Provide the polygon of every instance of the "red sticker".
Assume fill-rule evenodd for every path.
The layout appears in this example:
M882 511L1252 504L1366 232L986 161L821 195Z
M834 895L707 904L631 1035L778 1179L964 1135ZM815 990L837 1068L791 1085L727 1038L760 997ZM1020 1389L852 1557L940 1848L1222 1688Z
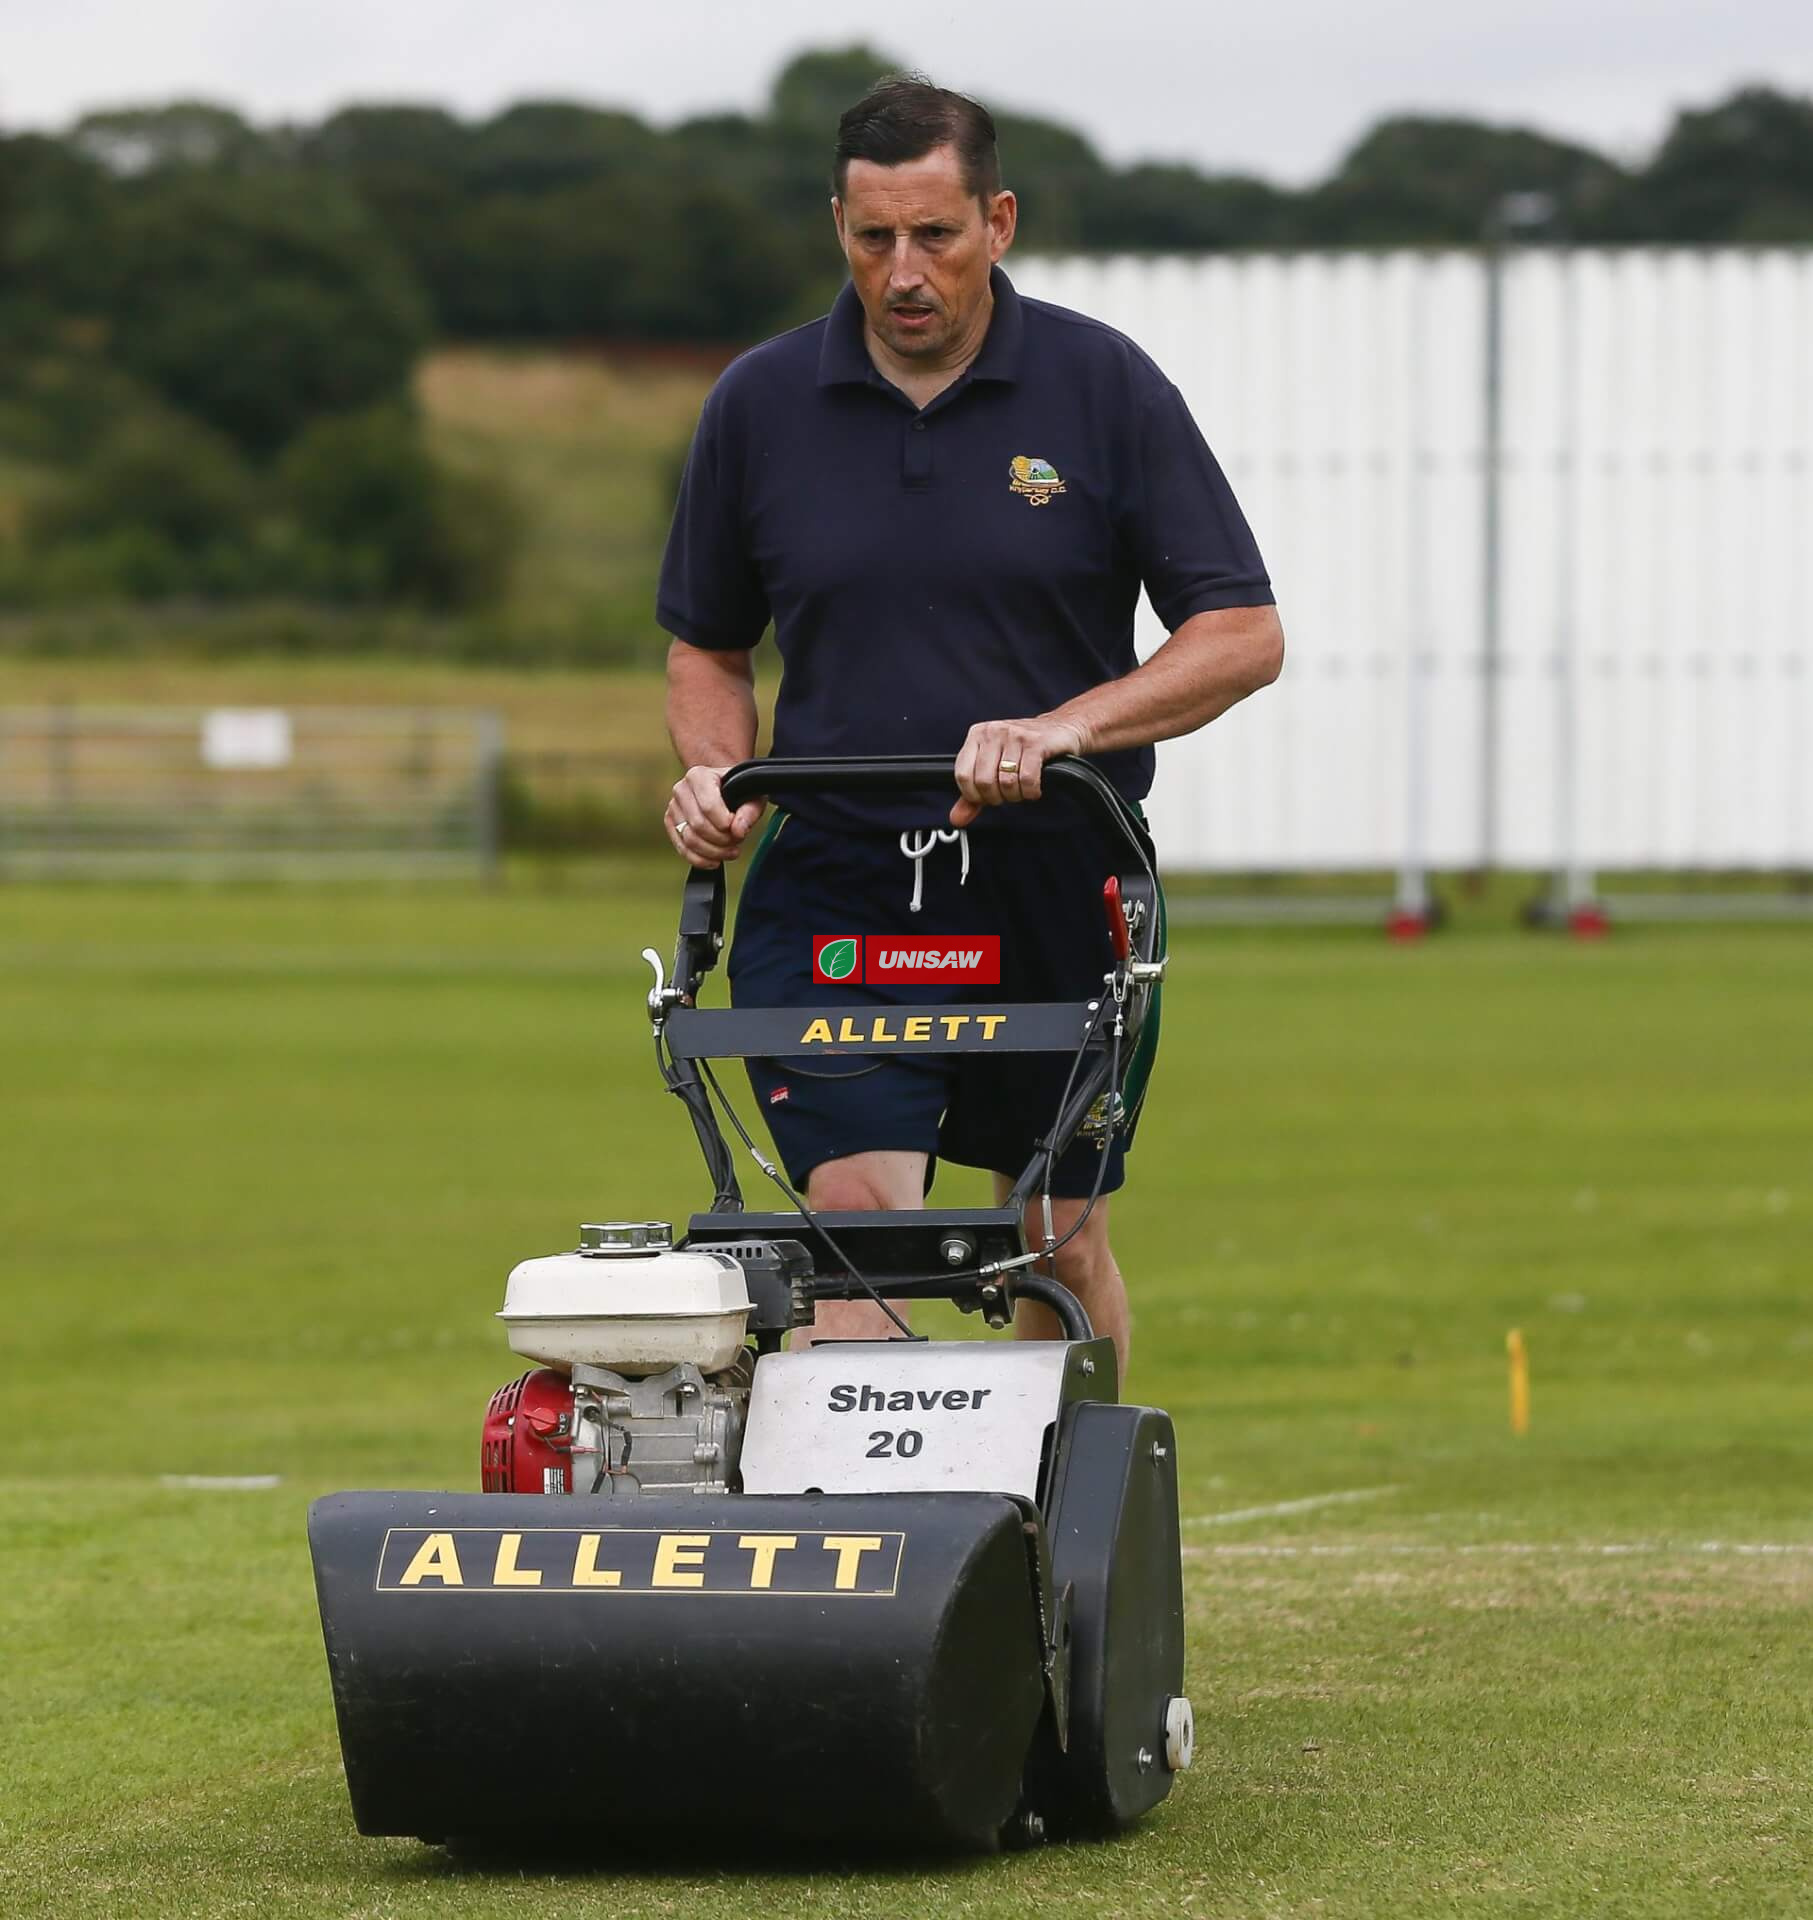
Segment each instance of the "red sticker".
M943 935L871 936L866 940L866 983L951 982L1000 985L1000 937Z

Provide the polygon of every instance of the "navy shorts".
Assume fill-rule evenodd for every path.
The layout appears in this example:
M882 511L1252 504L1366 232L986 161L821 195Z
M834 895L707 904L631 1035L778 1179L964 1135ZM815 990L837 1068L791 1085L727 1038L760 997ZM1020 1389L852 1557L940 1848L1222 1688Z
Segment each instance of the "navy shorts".
M970 830L967 880L959 843L938 843L922 861L920 911L911 911L916 869L893 832L827 831L777 812L750 856L728 966L732 1004L747 1006L958 1004L1087 1000L1096 996L1113 959L1101 899L1102 882L1119 865L1106 830L1084 820L1072 832ZM746 1063L754 1093L789 1177L803 1191L811 1170L826 1160L878 1149L927 1153L928 1187L936 1158L1018 1177L1055 1119L1073 1056L1054 1054L947 1054L915 1060L752 1059ZM815 934L1000 936L1001 984L997 987L925 979L907 984L814 985L811 940ZM1157 996L1124 1085L1129 1116L1110 1144L1101 1191L1118 1189L1157 1042ZM1058 1160L1051 1188L1056 1196L1084 1198L1095 1188L1102 1154L1095 1141L1079 1137Z

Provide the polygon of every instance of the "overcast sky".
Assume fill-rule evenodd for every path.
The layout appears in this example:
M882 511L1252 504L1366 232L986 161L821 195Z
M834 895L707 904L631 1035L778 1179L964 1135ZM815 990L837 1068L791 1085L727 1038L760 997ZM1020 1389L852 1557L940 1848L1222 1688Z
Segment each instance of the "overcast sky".
M1705 103L1747 79L1813 92L1813 9L1807 0L1254 0L1235 8L1204 0L936 0L894 10L830 5L827 0L296 0L0 0L0 125L57 126L92 107L200 96L234 105L256 118L316 118L350 100L430 100L476 115L521 98L573 98L628 106L661 123L710 109L756 107L776 67L797 49L866 39L948 84L1081 126L1111 159L1176 158L1298 182L1320 175L1378 115L1401 110L1452 112L1535 125L1628 157L1649 148L1680 104Z

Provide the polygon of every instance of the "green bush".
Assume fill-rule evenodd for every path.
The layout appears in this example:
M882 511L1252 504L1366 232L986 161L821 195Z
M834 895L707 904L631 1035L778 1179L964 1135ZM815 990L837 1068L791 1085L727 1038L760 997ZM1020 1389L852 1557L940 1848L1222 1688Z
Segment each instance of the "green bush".
M32 558L25 582L28 603L56 607L174 598L191 589L196 571L195 559L154 529L142 526L118 526L88 536L64 540Z
M304 534L331 549L356 556L369 573L373 595L449 611L495 604L506 592L521 535L520 515L509 491L487 477L440 467L427 449L412 418L400 409L385 408L316 422L301 434L279 463L280 496Z
M355 199L324 178L171 172L121 186L103 239L115 269L98 318L107 325L110 354L179 407L205 420L253 454L272 454L322 414L363 408L403 392L429 329L419 290L390 243Z
M197 423L175 415L147 415L128 419L100 444L93 457L33 507L27 518L27 539L35 549L112 536L127 530L150 534L183 556L246 537L257 491L252 477L226 440Z
M181 599L204 603L286 598L334 605L400 603L439 613L496 606L508 589L522 529L514 497L487 476L441 466L428 452L413 418L397 407L320 421L300 436L271 476L250 468L224 437L190 419L150 406L123 419L86 460L46 481L23 510L23 546L6 545L0 575L0 606L20 608Z
M521 505L508 487L491 476L462 468L444 466L437 468L433 497L433 535L423 584L428 605L450 610L487 608L501 604L509 592L524 532Z
M0 447L28 461L66 467L92 457L130 422L147 419L169 420L169 413L149 387L79 343L64 341L12 356L0 354Z

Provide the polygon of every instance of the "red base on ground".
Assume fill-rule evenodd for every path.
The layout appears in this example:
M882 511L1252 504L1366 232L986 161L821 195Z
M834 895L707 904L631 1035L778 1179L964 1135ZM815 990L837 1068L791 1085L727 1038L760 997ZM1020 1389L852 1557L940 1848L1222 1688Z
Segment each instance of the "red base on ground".
M1596 904L1578 906L1570 912L1568 923L1569 932L1576 938L1589 939L1604 938L1610 931L1610 920L1604 908Z
M1431 921L1428 915L1395 908L1388 917L1385 929L1390 940L1400 943L1408 943L1420 940L1431 931Z

